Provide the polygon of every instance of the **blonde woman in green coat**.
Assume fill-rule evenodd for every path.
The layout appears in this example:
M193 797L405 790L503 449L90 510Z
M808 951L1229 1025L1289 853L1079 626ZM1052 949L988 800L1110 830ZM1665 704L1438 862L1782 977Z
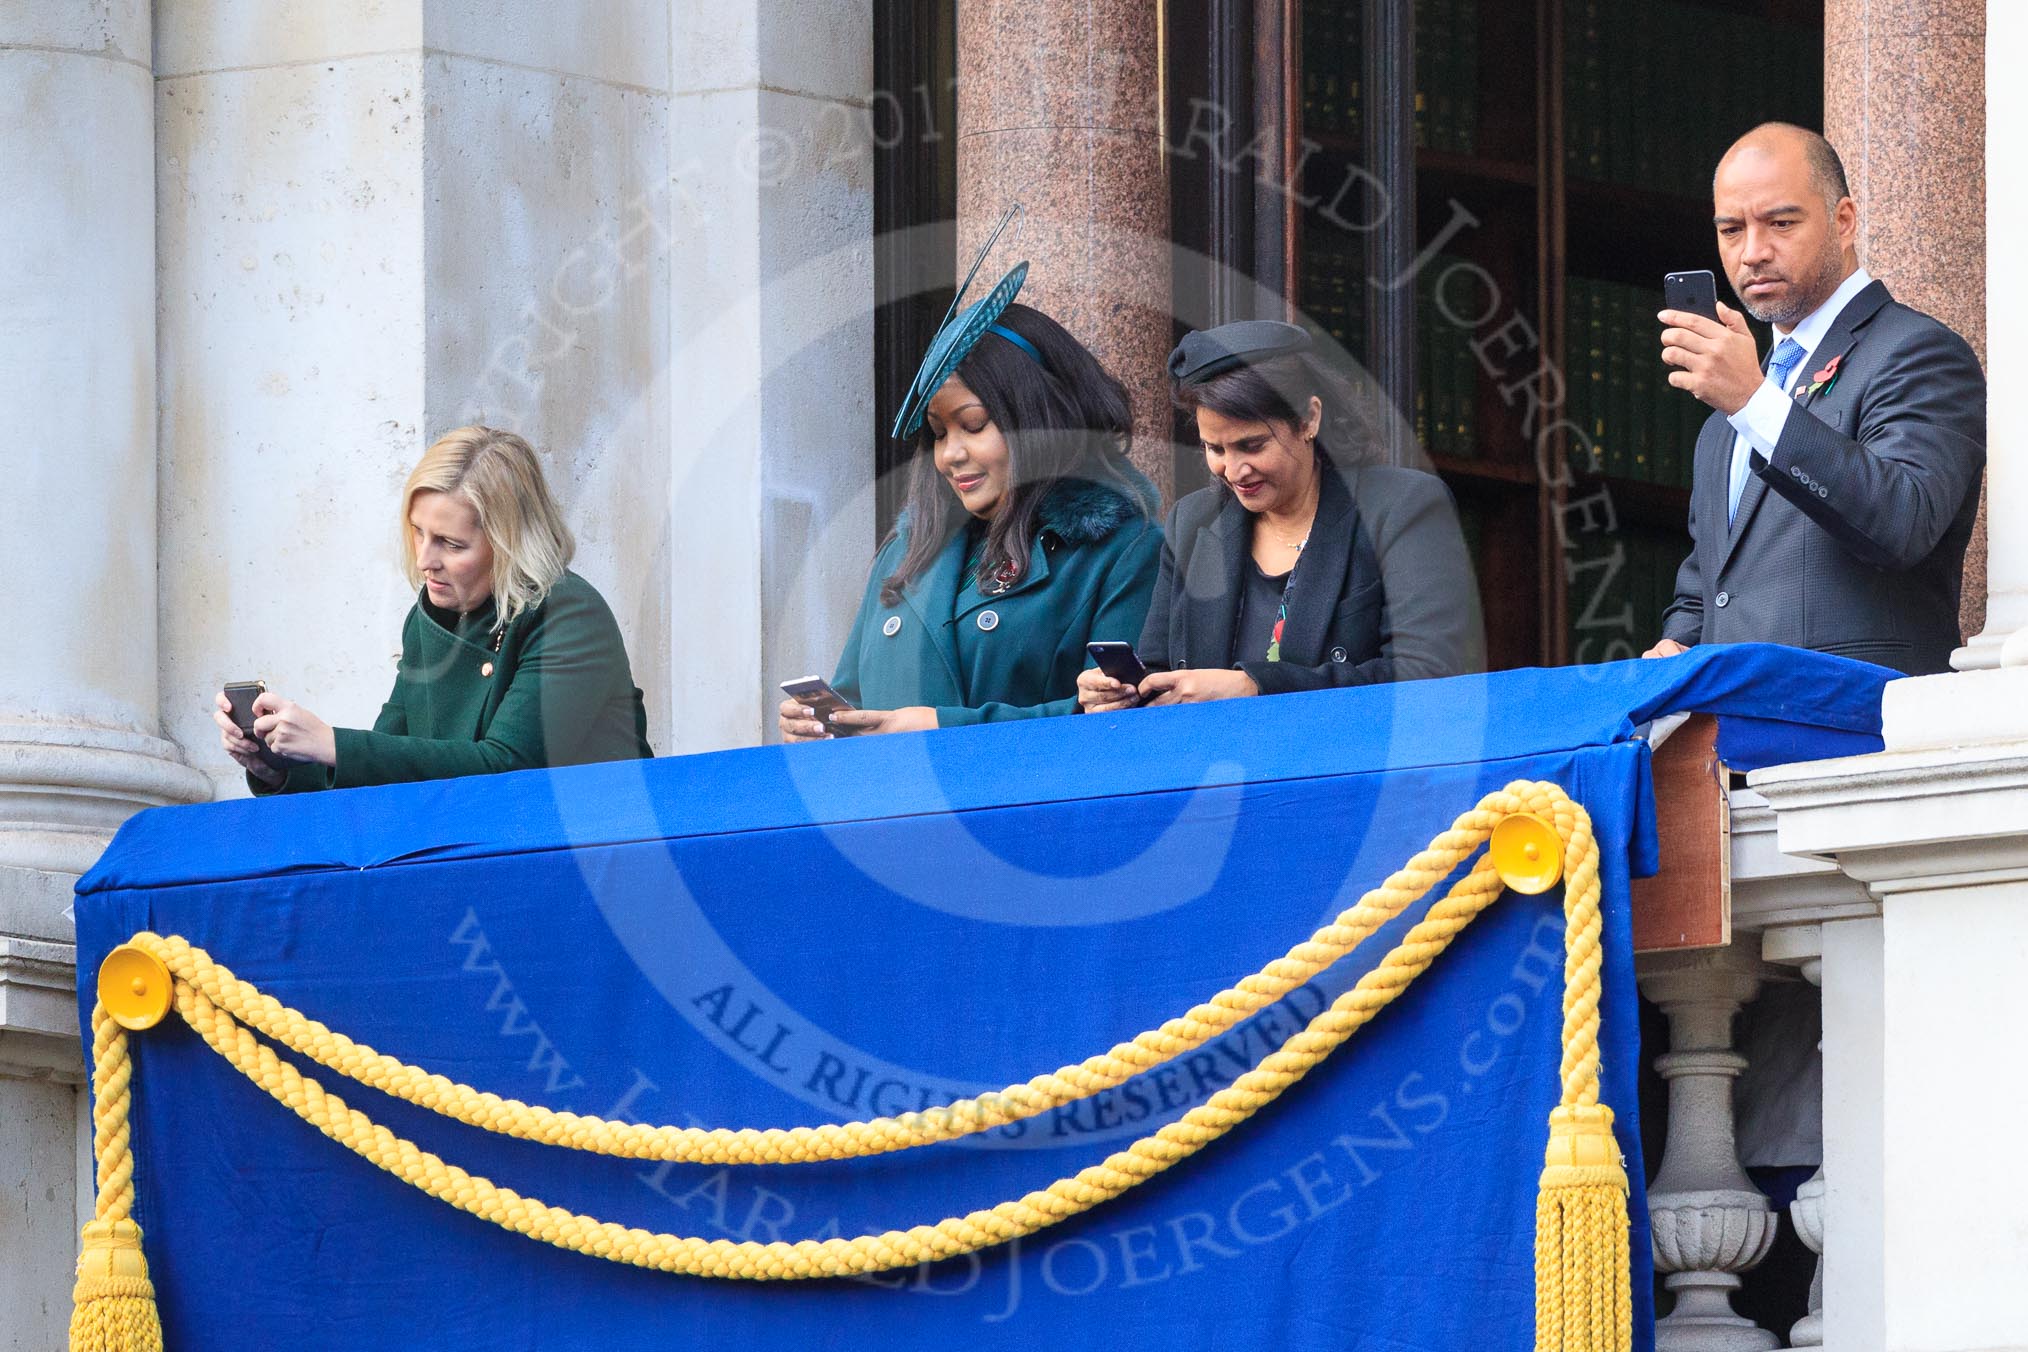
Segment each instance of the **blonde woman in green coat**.
M972 345L938 340L916 384L920 392L897 420L896 435L916 440L906 505L878 556L831 685L858 709L836 714L828 728L793 697L780 705L778 726L785 741L816 740L838 732L886 733L1076 712L1076 677L1089 663L1085 643L1137 639L1149 606L1162 553L1158 495L1125 458L1132 413L1125 389L1075 338L1042 312L1010 302L1026 265L945 328Z
M644 710L614 617L597 591L567 568L575 545L530 446L513 433L472 425L447 433L431 446L408 480L401 500L406 572L421 592L404 625L400 665L393 690L372 729L334 728L308 709L270 690L254 701L254 737L247 737L230 717L230 703L221 691L214 712L224 749L245 771L255 794L400 782L650 756ZM263 748L290 766L275 769L262 754Z

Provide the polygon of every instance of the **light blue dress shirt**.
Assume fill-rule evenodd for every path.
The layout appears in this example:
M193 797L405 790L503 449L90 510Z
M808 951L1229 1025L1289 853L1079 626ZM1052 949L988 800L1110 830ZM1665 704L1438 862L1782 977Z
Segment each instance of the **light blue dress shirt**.
M1874 280L1862 266L1849 276L1822 305L1785 333L1775 328L1775 339L1791 338L1803 347L1803 354L1783 384L1777 385L1770 375L1741 409L1727 418L1736 433L1731 462L1731 480L1743 478L1743 466L1753 450L1771 460L1794 404L1790 391L1811 372L1815 351L1846 306Z

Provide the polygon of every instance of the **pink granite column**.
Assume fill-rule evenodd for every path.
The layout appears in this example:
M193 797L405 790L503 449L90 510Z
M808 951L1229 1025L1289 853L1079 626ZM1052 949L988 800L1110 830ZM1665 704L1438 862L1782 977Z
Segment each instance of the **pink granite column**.
M1825 133L1841 153L1861 216L1861 260L1903 302L1935 316L1964 337L1986 359L1985 111L1986 0L1825 0ZM1986 525L1984 506L1968 552L1960 620L1967 637L1981 633L1986 611Z
M990 272L1025 256L1033 266L1020 298L1056 318L1130 388L1135 413L1134 461L1167 495L1172 485L1174 455L1164 362L1171 346L1168 169L1162 137L1160 7L1140 0L968 0L958 8L958 142L959 258L961 267L1010 202L1025 202L1028 218L1011 250L1004 239Z

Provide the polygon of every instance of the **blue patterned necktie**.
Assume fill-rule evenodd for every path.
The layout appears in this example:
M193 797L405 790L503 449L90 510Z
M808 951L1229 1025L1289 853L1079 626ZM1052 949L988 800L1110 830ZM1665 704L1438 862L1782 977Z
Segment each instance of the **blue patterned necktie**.
M1736 517L1747 479L1752 448L1743 436L1737 436L1730 469L1728 524ZM1777 388L1786 391L1790 375L1805 354L1805 349L1792 338L1784 338L1773 351L1767 375Z

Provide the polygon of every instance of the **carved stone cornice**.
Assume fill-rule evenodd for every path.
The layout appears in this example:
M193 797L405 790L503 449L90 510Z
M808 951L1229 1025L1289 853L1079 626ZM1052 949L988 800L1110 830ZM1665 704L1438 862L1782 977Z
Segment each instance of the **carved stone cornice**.
M75 996L76 958L74 945L0 934L0 1074L23 1078L51 1078L75 1083L83 1079Z

